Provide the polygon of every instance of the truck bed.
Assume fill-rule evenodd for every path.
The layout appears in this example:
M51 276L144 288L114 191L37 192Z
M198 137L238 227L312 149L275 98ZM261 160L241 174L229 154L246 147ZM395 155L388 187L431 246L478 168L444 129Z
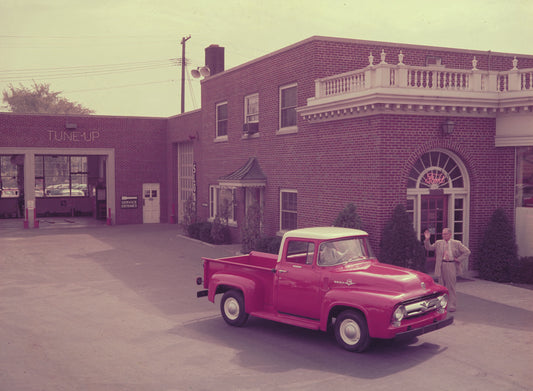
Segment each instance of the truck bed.
M266 269L270 271L275 267L277 260L278 256L275 254L265 253L253 251L251 253L244 255L229 257L215 259L209 258L201 258L205 261L239 266L247 266L253 268Z
M275 274L273 272L276 266L278 256L274 254L263 253L259 252L251 252L250 254L216 259L204 258L204 288L208 289L210 283L217 285L217 280L222 277L224 281L240 289L247 294L247 309L251 312L258 310L263 310L272 306L274 278ZM210 288L208 297L213 303L216 292L215 288Z

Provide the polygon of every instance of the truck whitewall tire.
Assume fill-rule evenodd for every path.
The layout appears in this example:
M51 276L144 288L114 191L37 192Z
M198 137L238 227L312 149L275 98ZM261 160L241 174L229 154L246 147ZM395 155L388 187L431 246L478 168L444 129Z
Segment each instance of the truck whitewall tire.
M368 347L370 340L367 323L363 315L356 311L352 310L344 310L337 318L334 326L335 336L337 341L340 346L349 351L356 352L362 352Z
M233 326L240 327L244 325L248 319L248 315L245 311L244 298L242 292L235 290L230 290L225 292L222 298L220 305L221 312L222 316L226 323Z

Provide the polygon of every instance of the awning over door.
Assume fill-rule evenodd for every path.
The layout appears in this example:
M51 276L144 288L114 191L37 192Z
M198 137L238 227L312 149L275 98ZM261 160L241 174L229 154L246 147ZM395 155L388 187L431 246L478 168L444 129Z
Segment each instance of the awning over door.
M230 174L220 177L218 181L220 186L227 187L265 187L267 179L260 166L257 158L251 157L246 163L246 164Z

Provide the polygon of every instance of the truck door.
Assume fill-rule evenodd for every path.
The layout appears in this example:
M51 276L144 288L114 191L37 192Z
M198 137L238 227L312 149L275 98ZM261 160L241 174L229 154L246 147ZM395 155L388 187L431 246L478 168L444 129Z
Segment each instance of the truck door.
M313 266L313 261L315 250L315 244L311 242L299 240L289 240L285 245L284 254L277 271L277 308L278 312L291 315L313 319L319 319L320 315L321 300L320 295L320 274L317 268Z

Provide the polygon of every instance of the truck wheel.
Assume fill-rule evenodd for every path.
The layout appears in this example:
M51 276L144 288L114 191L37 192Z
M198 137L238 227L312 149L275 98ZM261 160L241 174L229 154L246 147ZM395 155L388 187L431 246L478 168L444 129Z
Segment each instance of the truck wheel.
M344 311L337 317L334 328L336 340L340 346L349 351L356 352L362 352L367 348L370 342L370 336L369 338L368 327L365 318L358 312L351 310Z
M246 322L249 315L245 311L244 298L241 292L236 290L229 290L224 294L220 304L221 312L223 319L230 325L238 327L243 326Z

